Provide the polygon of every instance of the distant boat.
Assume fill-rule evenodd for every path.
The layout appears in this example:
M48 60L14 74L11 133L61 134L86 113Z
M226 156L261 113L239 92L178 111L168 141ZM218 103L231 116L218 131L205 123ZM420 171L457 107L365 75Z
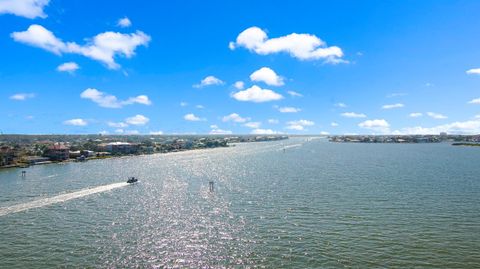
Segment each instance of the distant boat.
M127 181L127 183L132 184L138 182L138 179L134 177L129 177Z

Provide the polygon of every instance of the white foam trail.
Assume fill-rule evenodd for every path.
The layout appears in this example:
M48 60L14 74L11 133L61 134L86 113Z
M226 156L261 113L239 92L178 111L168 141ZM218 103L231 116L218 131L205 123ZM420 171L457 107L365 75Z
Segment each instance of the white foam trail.
M2 208L0 208L0 216L16 213L32 209L51 205L56 203L60 203L90 195L92 194L104 192L118 188L128 186L128 183L123 182L121 183L116 183L97 187L93 188L84 189L74 192L55 196L25 203L11 206Z
M286 149L292 148L299 147L303 146L303 144L294 144L290 145L287 145L279 149L276 150L280 151Z

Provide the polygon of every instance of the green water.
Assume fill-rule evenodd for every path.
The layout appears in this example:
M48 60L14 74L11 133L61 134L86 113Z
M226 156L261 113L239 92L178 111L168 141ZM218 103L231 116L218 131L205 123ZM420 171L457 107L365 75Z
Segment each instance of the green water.
M47 268L70 267L143 268L190 267L341 268L480 268L480 149L472 147L454 147L447 144L336 144L320 139L308 141L304 138L292 138L287 141L242 144L229 148L92 161L79 163L45 165L28 168L25 179L16 169L0 171L0 268ZM130 176L140 177L141 182L135 185L122 184ZM215 193L208 192L209 180L215 181Z

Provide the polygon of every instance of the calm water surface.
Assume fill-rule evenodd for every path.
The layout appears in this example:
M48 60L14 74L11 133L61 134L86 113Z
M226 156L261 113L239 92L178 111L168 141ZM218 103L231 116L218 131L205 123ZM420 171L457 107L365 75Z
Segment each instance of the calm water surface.
M287 141L243 144L228 148L91 161L83 163L54 164L28 168L26 177L22 178L19 169L0 170L0 268L42 268L75 267L137 268L190 267L342 268L480 268L480 148L454 147L447 144L333 144L321 139L292 138ZM128 185L123 183L129 175L141 178L140 184ZM215 193L208 192L209 180L215 181Z

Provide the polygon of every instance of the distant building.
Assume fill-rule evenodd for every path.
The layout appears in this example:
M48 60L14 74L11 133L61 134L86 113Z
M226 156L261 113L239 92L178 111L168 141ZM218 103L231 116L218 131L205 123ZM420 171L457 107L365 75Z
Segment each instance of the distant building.
M2 146L4 147L0 147L0 166L4 166L13 164L15 159L15 154L13 149L7 146Z
M48 147L44 154L45 157L49 157L52 161L61 161L69 159L70 155L70 152L69 147L66 146L61 144L56 144Z
M92 157L96 155L97 154L93 151L89 150L82 150L81 152L81 156L82 155L86 157Z
M139 144L134 143L120 142L112 142L110 143L103 143L98 145L98 151L111 152L109 153L116 154L134 154L138 153L140 147Z

